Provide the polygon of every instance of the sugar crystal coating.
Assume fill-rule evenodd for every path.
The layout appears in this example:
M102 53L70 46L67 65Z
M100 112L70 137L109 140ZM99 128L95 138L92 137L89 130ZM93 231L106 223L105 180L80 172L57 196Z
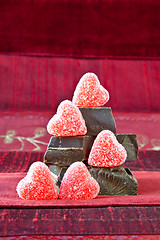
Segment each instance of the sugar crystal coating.
M113 167L118 166L124 163L127 157L127 153L124 147L117 141L116 137L111 131L107 130L102 130L97 136L92 146L92 148L89 155L88 162L89 165L100 167Z
M78 106L85 107L97 107L102 106L109 101L109 94L107 90L101 85L100 84L98 77L93 73L85 73L81 78L75 90L72 101L73 102Z
M61 187L60 185L59 197L60 199L77 200L81 200L92 199L96 197L97 196L100 189L98 182L93 178L91 176L87 168L84 163L80 162L75 162L68 168L62 180Z
M46 200L57 199L58 197L58 192L55 184L51 174L48 167L43 163L41 162L36 162L31 165L29 170L26 176L21 180L19 182L16 189L18 194L20 198L28 200Z
M68 100L63 100L65 101L61 102L57 110L57 113L52 117L48 123L47 128L48 132L53 135L60 136L70 136L85 135L87 131L86 125L81 113L77 106L75 104Z

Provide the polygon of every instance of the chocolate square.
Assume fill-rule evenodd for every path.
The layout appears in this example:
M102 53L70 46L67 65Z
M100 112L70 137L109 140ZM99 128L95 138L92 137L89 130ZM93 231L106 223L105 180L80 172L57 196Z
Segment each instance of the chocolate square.
M132 173L129 168L117 167L110 167L112 168L106 167L107 168L101 167L95 167L86 165L92 177L99 183L100 189L99 195L137 195L138 187L138 183L135 177ZM57 186L60 187L63 177L67 169L68 168L62 168L59 172L58 177Z
M100 190L99 195L137 195L138 187L138 183L136 179L132 173L131 173L130 169L126 168L127 169L120 167L114 167L108 168L110 167L102 168L98 167L88 166L88 169L91 175L94 179L96 179L100 186Z
M127 153L127 157L126 161L134 161L138 159L138 147L137 138L136 134L117 134L116 137L119 143L122 144L125 149L126 149Z
M74 162L79 161L83 161L88 158L93 142L95 138L93 136L83 135L85 136L65 137L61 137L55 136L51 137L47 150L44 157L44 162L48 165L52 165L65 166L69 166Z
M116 126L115 121L113 116L112 111L110 107L90 107L79 107L79 109L81 112L86 124L87 130L87 135L97 136L102 130L109 130L116 134Z

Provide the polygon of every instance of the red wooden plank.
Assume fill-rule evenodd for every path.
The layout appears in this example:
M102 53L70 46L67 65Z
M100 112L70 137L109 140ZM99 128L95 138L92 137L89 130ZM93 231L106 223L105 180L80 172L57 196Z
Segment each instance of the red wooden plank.
M51 208L47 209L0 209L0 227L1 225L0 235L3 236L33 234L51 234L60 235L92 234L90 235L99 234L160 234L160 222L159 217L160 211L160 207L139 207L132 206L128 207L120 207L86 208L71 208L55 209Z

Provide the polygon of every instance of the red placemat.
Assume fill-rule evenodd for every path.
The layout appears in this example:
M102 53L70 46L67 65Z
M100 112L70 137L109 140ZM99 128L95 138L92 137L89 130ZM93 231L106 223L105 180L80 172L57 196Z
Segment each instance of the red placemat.
M19 198L16 192L16 186L20 180L27 174L23 173L0 173L0 207L6 208L10 207L11 208L46 208L60 207L64 208L69 207L95 207L114 206L143 205L160 205L160 176L159 172L151 171L135 171L133 173L137 179L139 185L138 196L99 196L95 199L87 200L79 200L75 201L71 200L61 200L59 199L55 200L31 201L27 200L27 201Z

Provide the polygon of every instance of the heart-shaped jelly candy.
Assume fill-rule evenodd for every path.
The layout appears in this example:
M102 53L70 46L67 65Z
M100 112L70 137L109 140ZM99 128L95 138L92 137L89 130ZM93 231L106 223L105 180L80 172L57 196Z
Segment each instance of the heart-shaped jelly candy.
M55 184L50 171L49 170L49 169L44 163L40 162L36 162L31 165L29 170L27 174L18 184L16 189L19 196L21 198L28 200L46 200L57 199L58 197L58 192Z
M85 73L81 78L75 90L72 101L73 102L78 106L83 107L97 107L102 106L109 101L109 94L108 92L100 83L97 76L93 73Z
M97 196L100 189L98 182L92 177L91 176L87 168L84 163L80 162L75 162L69 167L65 173L61 183L59 194L59 198L62 199L75 200L79 200L92 199L96 197Z
M124 163L126 159L127 155L127 153L124 147L117 141L116 137L111 131L107 130L102 130L97 136L93 144L89 155L88 162L89 165L100 167L113 167L118 166Z
M75 104L68 100L63 100L65 101L61 102L57 110L57 113L52 117L48 123L47 128L48 132L53 135L60 136L70 136L85 135L87 131L86 125L81 113L77 106Z

